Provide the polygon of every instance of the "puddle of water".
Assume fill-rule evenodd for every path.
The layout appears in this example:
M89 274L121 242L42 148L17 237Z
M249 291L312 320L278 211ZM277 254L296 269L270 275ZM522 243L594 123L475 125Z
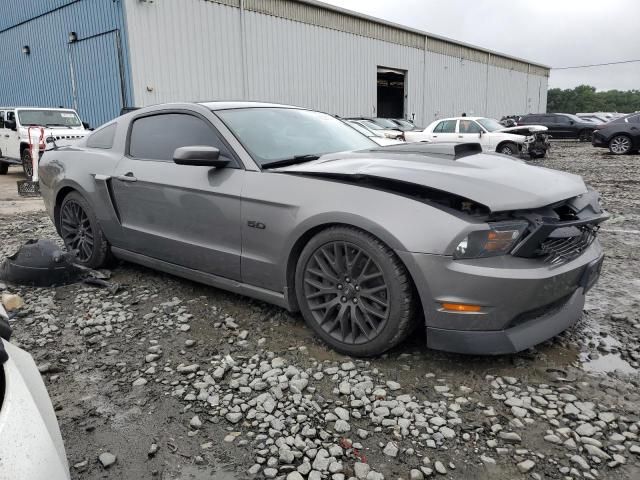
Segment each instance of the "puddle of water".
M582 354L581 357L582 363L582 367L584 370L596 373L607 373L615 371L626 374L633 374L639 372L634 368L628 362L624 360L617 354L608 354L602 355L595 359L588 359L587 354Z

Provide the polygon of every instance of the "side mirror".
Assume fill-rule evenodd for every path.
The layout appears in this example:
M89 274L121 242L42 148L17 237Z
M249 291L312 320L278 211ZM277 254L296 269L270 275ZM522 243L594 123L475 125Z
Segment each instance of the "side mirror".
M5 120L5 128L15 131L17 130L16 122L14 119L13 121L9 120Z
M55 137L51 136L48 136L45 141L47 145L53 145L53 149L57 149L58 148Z
M204 166L219 168L225 167L229 163L229 159L220 158L220 152L218 148L207 146L188 146L177 148L175 151L173 157L175 163L181 165Z
M83 120L82 124L83 126L86 130L90 130L90 126L88 122L84 122Z
M481 138L483 134L483 132L481 129L479 132L479 138Z

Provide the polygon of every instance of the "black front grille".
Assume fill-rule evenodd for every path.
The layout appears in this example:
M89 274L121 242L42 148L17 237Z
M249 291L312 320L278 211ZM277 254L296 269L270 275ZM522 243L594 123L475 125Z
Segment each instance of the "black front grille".
M535 256L544 258L545 262L555 265L567 262L576 258L580 255L592 244L596 237L596 233L599 227L591 225L585 225L578 227L572 227L560 228L554 231L544 240L540 244Z

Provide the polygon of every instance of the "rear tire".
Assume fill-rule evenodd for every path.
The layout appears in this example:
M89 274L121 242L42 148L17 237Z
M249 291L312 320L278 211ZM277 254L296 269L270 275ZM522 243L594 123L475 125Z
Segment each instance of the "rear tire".
M2 162L0 162L0 175L6 175L8 172L9 164Z
M22 152L21 157L22 165L24 173L27 178L27 180L31 181L33 177L33 165L30 153L27 147Z
M499 153L512 156L517 155L519 154L519 150L517 144L512 142L506 142L502 144L501 144L498 149L498 153Z
M305 321L314 332L335 350L344 354L356 356L373 356L381 354L403 341L411 332L415 324L416 297L411 279L405 267L393 251L374 236L353 227L337 226L323 231L312 238L302 251L297 263L295 278L296 297Z
M107 264L111 257L109 245L92 209L86 200L77 192L70 192L63 200L60 207L59 222L59 231L68 251L78 251L76 262L90 268L99 268Z
M632 141L630 137L626 135L615 135L609 142L609 149L612 154L617 155L624 155L630 153L632 149Z

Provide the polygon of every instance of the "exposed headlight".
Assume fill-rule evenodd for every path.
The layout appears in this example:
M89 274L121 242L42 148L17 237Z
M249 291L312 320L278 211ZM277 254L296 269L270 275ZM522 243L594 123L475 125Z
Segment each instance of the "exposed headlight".
M507 254L517 242L529 225L525 222L502 222L490 224L490 229L470 232L457 246L453 256L456 259L463 259L489 257Z

